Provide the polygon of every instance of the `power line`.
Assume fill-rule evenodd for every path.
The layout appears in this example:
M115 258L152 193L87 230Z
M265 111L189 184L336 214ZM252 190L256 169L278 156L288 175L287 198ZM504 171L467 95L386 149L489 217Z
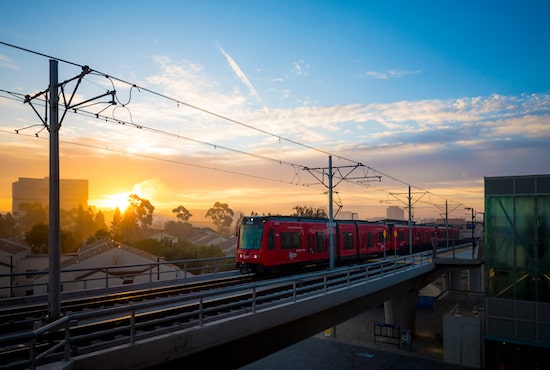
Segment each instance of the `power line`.
M98 150L105 151L132 157L148 159L170 163L208 170L212 170L224 173L236 175L286 184L298 185L300 186L309 187L309 184L301 184L291 181L286 182L278 179L235 171L212 167L181 161L163 158L137 153L133 153L112 148L64 140L60 140L61 143ZM37 138L43 140L47 140L46 138L34 135L18 132L17 135L32 138ZM0 132L7 134L13 135L15 132L0 129ZM33 125L34 126L42 126L41 124ZM27 128L33 127L31 125Z
M416 189L428 192L435 196L446 199L438 195L425 189L410 184L395 177L354 160L330 152L326 150L314 147L283 136L272 133L266 130L255 127L251 125L184 101L136 84L127 81L96 70L91 69L87 66L83 65L11 44L1 41L0 44L26 52L51 59L82 68L88 69L90 74L102 76L110 80L114 87L113 80L117 81L130 87L130 94L127 104L118 103L125 107L131 102L131 93L134 88L176 103L178 106L182 105L212 116L261 133L295 145L343 160L351 162L363 166L375 174L379 174L400 184L413 187ZM102 119L111 121L156 133L192 141L201 144L230 151L253 156L262 159L281 163L294 167L301 167L306 170L308 167L289 162L283 161L214 144L182 136L162 130L135 124L132 122L124 122L120 120L112 119L106 116L101 116ZM80 109L74 109L75 114L78 111L95 117L100 119L100 115ZM11 95L16 94L1 89L0 91ZM353 183L361 185L358 181ZM113 96L116 97L116 91Z
M174 102L179 105L183 105L196 110L221 119L247 128L295 145L296 145L327 155L333 156L337 158L351 162L360 164L360 162L308 145L289 138L284 137L231 118L201 107L191 104L179 99L168 96L150 89L107 74L97 70L90 69L90 73L114 80L140 90L165 99ZM45 54L37 52L14 45L0 41L1 44L34 54L53 59L84 69L89 67L85 65L82 65ZM395 180L407 185L406 183L389 175L383 174L384 176ZM381 172L369 167L372 170L382 174Z

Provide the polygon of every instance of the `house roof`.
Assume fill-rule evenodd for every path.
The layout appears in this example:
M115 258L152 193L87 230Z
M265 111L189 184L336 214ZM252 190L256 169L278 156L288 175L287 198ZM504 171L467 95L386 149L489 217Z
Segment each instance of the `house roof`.
M77 263L81 263L98 255L109 251L113 249L119 249L139 256L152 262L158 262L159 257L157 256L134 247L108 239L103 239L91 244L85 246L81 248L78 254L73 257L66 260L61 263L61 268L70 266Z
M29 252L30 250L29 248L25 246L21 243L15 240L3 238L1 239L0 240L0 251L1 251L9 255L14 255L25 252Z
M186 238L187 241L195 245L210 245L221 244L228 240L228 238L224 237L215 231L210 228L193 228L193 231Z

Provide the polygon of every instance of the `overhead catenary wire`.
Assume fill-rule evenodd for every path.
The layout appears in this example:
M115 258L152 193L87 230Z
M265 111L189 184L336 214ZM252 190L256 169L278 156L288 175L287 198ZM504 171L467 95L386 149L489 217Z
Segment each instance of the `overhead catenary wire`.
M252 178L274 182L309 187L310 185L292 181L283 181L279 179L236 171L223 169L182 161L164 158L138 153L129 152L118 149L96 145L88 144L66 140L60 140L61 143L69 145L83 147L91 149L110 152L126 156L153 160L187 166L201 169L218 171L219 172L236 175ZM35 134L15 133L21 136L32 138L36 138L44 140L48 140L47 138L41 137ZM15 132L0 129L1 133L13 135ZM31 126L25 128L28 128L35 126L44 126L41 124L38 124Z
M113 80L131 87L128 102L124 104L119 101L116 92L112 95L122 107L126 107L131 102L132 96L132 89L136 88L140 92L142 91L176 103L204 113L212 116L275 138L279 140L330 156L353 163L361 166L395 182L420 190L425 191L444 200L447 199L426 189L414 185L381 171L365 165L358 161L335 154L323 149L318 148L268 131L212 111L170 96L158 92L148 88L102 72L97 70L89 69L88 73L105 77L110 80L114 88ZM189 138L162 130L135 124L132 122L124 122L113 118L117 123L128 124L136 128L147 130L154 133L167 135L181 139L189 140L194 142L243 154L251 155L261 159L267 160L289 165L295 168L300 167L306 170L307 166L297 164L242 151L232 148L222 146L195 139ZM26 52L51 59L84 69L89 67L57 57L35 51L2 41L0 41L0 44ZM77 111L100 118L100 115L89 112L82 109L74 109L75 114ZM5 90L0 91L12 95L16 94ZM110 120L106 115L101 119ZM364 185L358 182L354 182L355 184Z
M129 86L173 102L179 105L183 105L193 109L223 120L245 127L289 143L327 155L354 163L364 165L357 161L330 152L283 136L272 133L268 131L234 119L212 111L184 101L153 90L127 81L97 70L90 69L90 74L100 75L110 80L114 80ZM1 44L34 54L82 68L90 68L86 65L82 65L42 53L34 51L11 44L1 41ZM405 185L410 185L405 182L367 166L368 168L396 181L401 182ZM129 98L131 100L131 93Z

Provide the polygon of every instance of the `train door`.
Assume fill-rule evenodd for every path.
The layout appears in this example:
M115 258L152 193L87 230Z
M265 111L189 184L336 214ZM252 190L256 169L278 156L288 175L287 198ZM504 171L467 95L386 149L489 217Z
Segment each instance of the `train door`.
M409 250L408 246L409 242L409 229L407 225L398 225L397 227L396 225L397 235L397 244L395 247L397 248L397 252L398 254L404 252L402 251L408 252ZM414 244L414 227L412 231L413 235L413 246Z
M393 251L392 247L393 243L390 230L385 224L377 224L371 223L369 224L358 224L358 248L360 257L371 257L384 255L384 252L389 253L389 251Z
M375 243L374 226L364 223L358 223L357 228L358 254L360 258L368 258L374 254Z
M305 236L307 243L308 258L310 262L318 262L322 260L327 260L329 255L329 242L328 235L326 230L326 226L321 224L312 224L306 228L306 236Z
M338 255L341 260L350 259L356 259L358 256L357 247L356 232L356 225L352 223L339 223L337 228L338 242Z

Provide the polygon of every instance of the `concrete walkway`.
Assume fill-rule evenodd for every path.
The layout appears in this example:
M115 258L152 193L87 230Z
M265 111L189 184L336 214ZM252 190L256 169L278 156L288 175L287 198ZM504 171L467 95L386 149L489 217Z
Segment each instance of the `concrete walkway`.
M245 366L241 370L299 369L304 370L367 369L411 369L415 370L448 369L460 369L460 366L443 363L443 355L441 325L441 313L446 307L440 308L437 312L430 309L418 309L416 317L416 335L413 339L411 349L401 349L397 344L374 342L374 321L384 322L384 311L382 307L371 309L364 313L335 327L335 336L326 336L324 332L314 336L256 362Z

